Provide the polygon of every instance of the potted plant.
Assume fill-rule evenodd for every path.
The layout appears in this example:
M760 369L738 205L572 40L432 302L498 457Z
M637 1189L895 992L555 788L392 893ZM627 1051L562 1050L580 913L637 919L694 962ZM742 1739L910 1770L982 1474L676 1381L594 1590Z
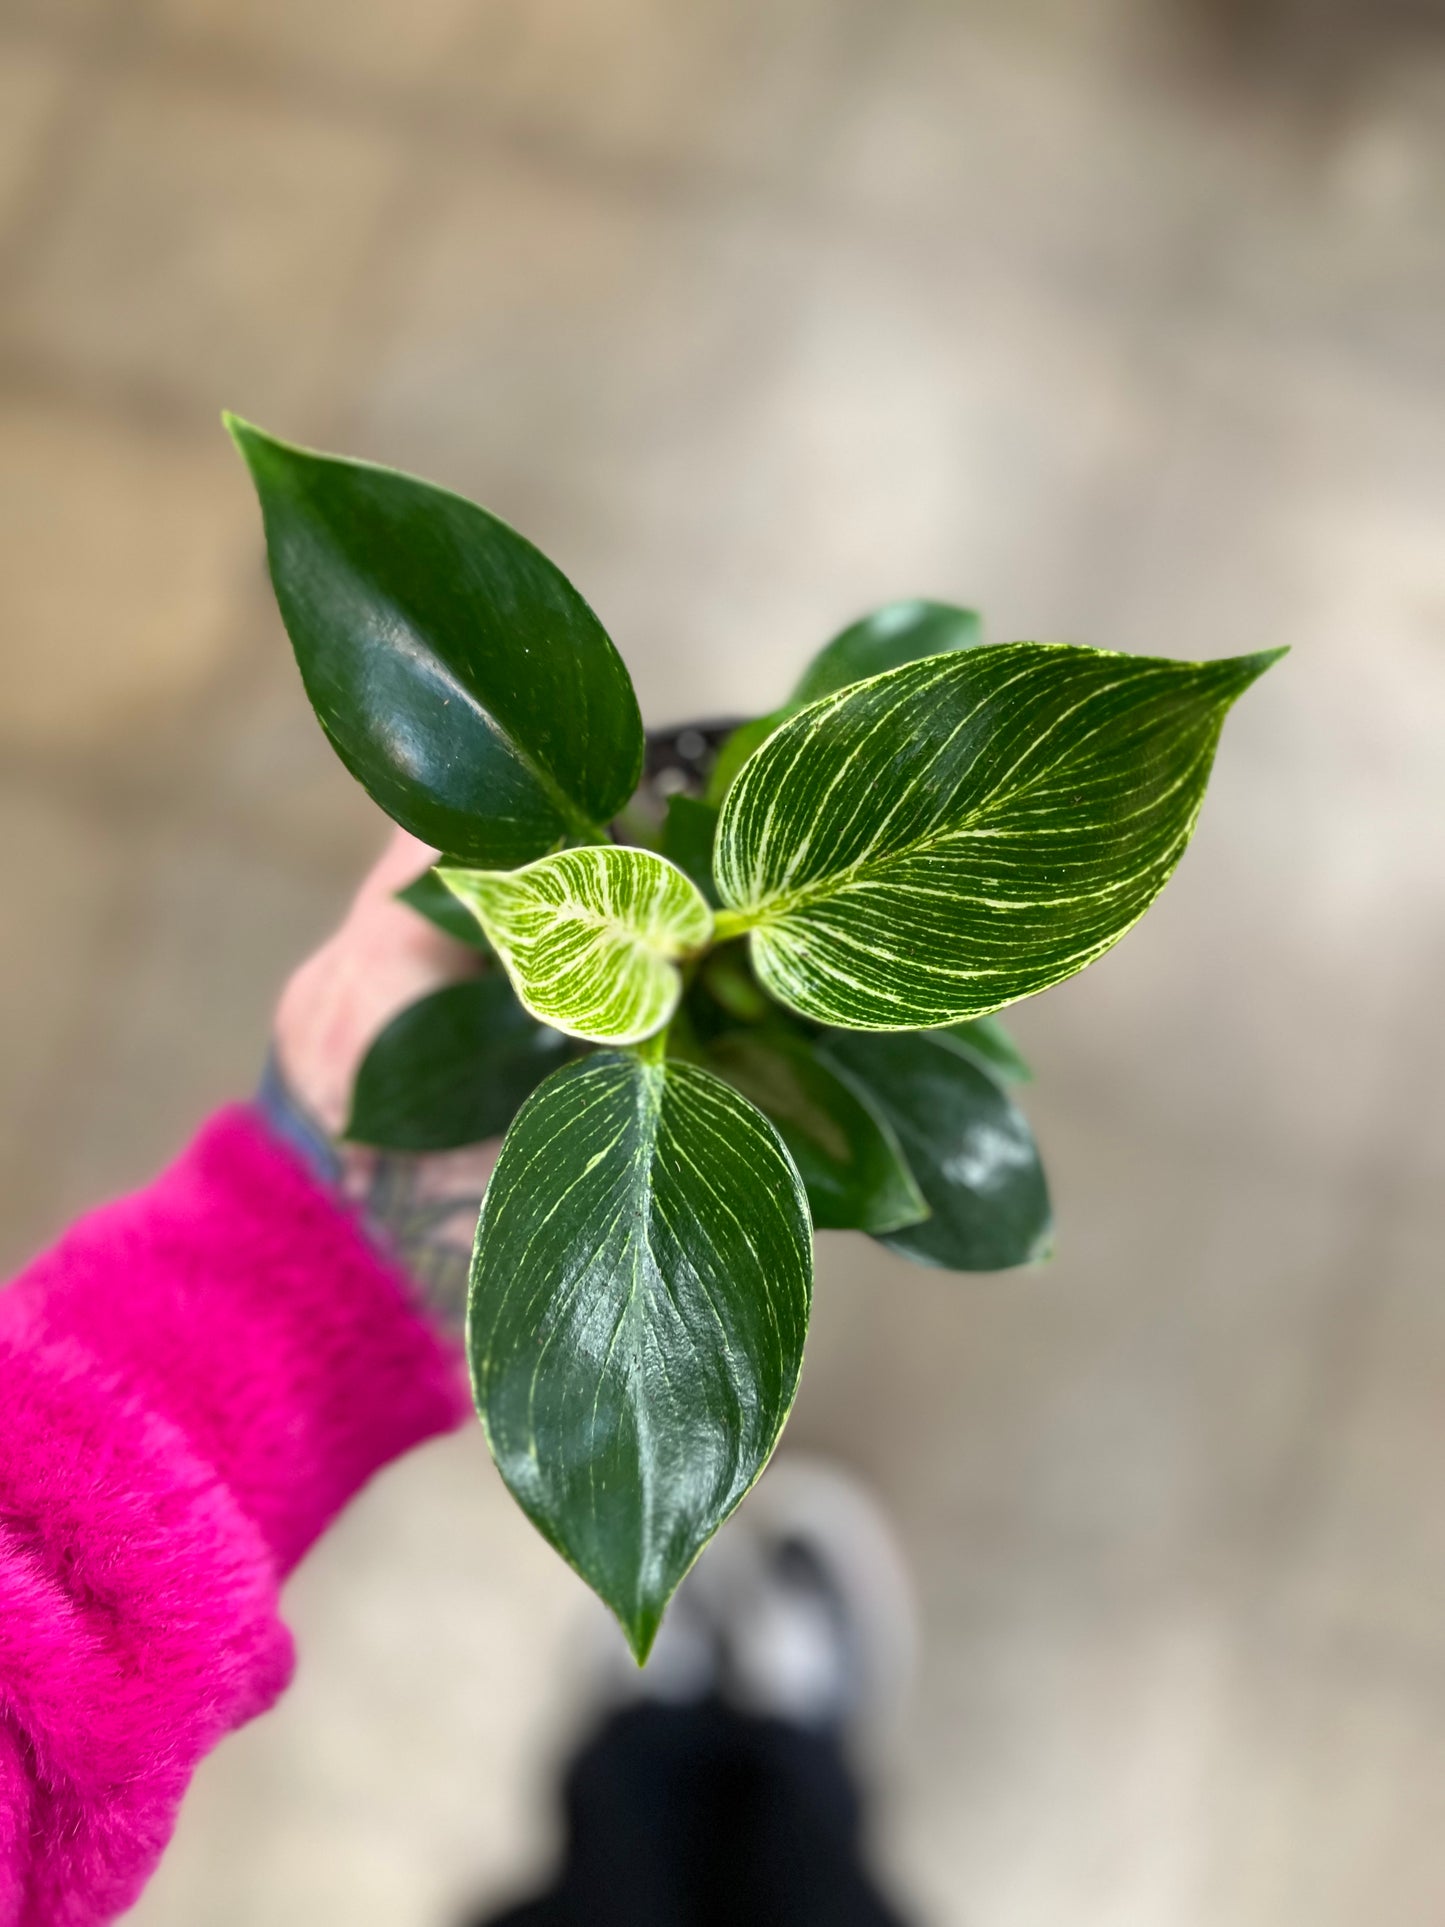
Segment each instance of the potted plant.
M1282 651L1194 664L1035 641L986 645L971 611L925 602L892 605L846 630L820 651L783 708L733 729L688 730L648 745L627 669L594 613L556 567L503 522L456 495L400 473L293 447L228 417L261 499L273 584L312 707L342 761L391 818L445 854L406 894L411 904L484 952L480 974L405 1011L376 1042L357 1080L350 1134L400 1150L439 1149L506 1132L476 1227L466 1340L476 1404L500 1473L536 1527L610 1607L644 1661L671 1593L769 1460L797 1391L811 1304L813 1227L856 1229L915 1261L961 1271L1002 1269L1044 1256L1052 1236L1047 1189L1032 1135L1008 1088L1028 1074L993 1013L1074 975L1126 934L1162 889L1190 839L1227 709Z

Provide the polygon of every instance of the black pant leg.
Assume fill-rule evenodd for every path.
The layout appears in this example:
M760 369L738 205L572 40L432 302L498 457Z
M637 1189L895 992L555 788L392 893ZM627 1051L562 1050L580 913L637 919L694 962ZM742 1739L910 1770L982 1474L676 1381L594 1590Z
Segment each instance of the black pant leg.
M627 1709L610 1720L576 1759L566 1783L567 1849L561 1876L549 1895L491 1921L490 1927L902 1927L901 1919L877 1893L862 1861L860 1801L841 1751L831 1738L777 1721L746 1718L714 1703L684 1708L644 1705Z

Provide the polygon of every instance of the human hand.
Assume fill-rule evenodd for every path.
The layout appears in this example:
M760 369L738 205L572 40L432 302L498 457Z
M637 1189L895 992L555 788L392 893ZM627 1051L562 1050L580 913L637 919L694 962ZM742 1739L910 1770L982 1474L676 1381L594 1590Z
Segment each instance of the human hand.
M372 1041L391 1018L411 1003L479 969L478 955L396 900L396 893L435 860L436 852L399 829L361 885L339 928L292 975L282 992L275 1019L273 1056L260 1096L270 1122L310 1161L313 1169L360 1209L372 1233L403 1262L431 1307L454 1324L461 1321L467 1267L480 1201L498 1149L497 1142L422 1156L381 1152L341 1140L357 1070Z
M397 829L359 888L339 928L293 974L282 991L275 1018L275 1046L279 1067L290 1089L331 1137L339 1133L346 1121L355 1074L371 1042L390 1019L415 1000L476 971L478 955L396 900L396 893L435 861L437 853L404 831Z

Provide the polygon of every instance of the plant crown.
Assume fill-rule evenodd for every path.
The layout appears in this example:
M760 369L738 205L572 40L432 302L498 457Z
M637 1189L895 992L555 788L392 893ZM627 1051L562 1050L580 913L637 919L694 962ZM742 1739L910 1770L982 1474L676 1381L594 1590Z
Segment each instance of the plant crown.
M536 1527L612 1609L641 1662L672 1592L769 1460L796 1394L810 1315L813 1228L859 1230L913 1260L954 1271L1001 1270L1046 1256L1052 1237L1048 1190L1031 1130L1010 1092L1029 1072L993 1013L1075 974L1119 940L1156 898L1190 841L1226 711L1281 651L1196 663L1030 641L984 646L972 611L921 601L891 604L842 632L811 662L787 703L723 741L701 794L640 792L645 736L629 674L600 621L559 570L508 525L454 494L391 470L302 450L227 417L260 495L273 584L310 701L337 754L387 815L444 854L402 897L480 953L478 974L404 1010L376 1039L357 1079L348 1136L395 1151L442 1150L506 1131L477 1225L466 1337L476 1403L501 1475Z

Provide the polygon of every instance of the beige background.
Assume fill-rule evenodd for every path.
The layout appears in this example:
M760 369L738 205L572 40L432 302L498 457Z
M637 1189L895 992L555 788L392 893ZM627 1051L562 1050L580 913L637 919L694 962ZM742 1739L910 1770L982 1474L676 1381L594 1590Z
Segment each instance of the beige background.
M1059 1258L1036 1275L948 1279L827 1238L797 1437L864 1470L891 1509L918 1575L925 1674L878 1812L881 1845L923 1921L1004 1927L1433 1927L1445 1917L1445 1095L1445 565L1445 55L1422 7L1374 8L1358 34L1340 0L1232 10L1255 34L1125 0L0 0L0 889L1 1243L16 1260L87 1203L147 1176L211 1104L250 1086L281 976L334 915L378 828L311 723L265 589L254 504L215 418L224 403L281 432L421 469L506 513L568 568L618 638L652 720L771 704L831 627L901 592L978 600L995 637L1040 636L1189 655L1295 646L1231 722L1196 845L1159 908L1113 957L1017 1017L1041 1076L1030 1103L1057 1188ZM577 1587L511 1510L473 1432L384 1477L304 1569L289 1597L303 1658L295 1693L206 1767L140 1921L148 1927L424 1927L525 1878L548 1845L547 1776L569 1729Z

